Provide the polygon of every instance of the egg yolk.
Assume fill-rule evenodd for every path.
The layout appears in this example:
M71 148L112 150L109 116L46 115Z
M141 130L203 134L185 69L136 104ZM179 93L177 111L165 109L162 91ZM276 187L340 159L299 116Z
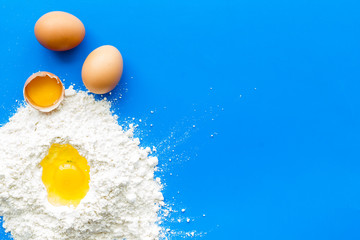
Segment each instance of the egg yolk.
M40 107L49 107L56 103L60 98L62 93L62 86L60 82L55 78L52 78L48 76L41 76L34 78L25 88L25 93L27 97L31 103Z
M81 156L75 148L69 144L52 144L46 157L40 163L43 169L42 180L47 190L48 196L48 201L55 206L72 206L76 207L86 195L89 189L89 185L90 177L89 173L90 169L85 158Z

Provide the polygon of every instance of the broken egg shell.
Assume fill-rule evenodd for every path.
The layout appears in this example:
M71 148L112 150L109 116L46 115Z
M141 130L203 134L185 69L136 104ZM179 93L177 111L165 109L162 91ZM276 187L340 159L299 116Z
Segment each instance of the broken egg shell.
M44 112L49 112L57 108L63 100L65 96L65 89L59 77L49 72L41 71L31 75L26 81L24 85L23 91L23 95L26 102L32 107L39 111ZM59 84L60 82L61 88L62 86L61 94L58 100L52 105L48 107L44 107L38 106L30 101L30 100L26 93L26 88L29 84L32 81L39 77L48 77L56 79Z

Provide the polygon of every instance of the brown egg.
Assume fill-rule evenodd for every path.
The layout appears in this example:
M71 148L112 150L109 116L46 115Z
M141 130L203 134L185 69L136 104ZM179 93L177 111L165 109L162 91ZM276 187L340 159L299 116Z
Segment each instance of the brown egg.
M35 25L34 31L37 39L45 48L56 51L65 51L73 48L77 46L81 43L84 38L85 34L85 28L82 22L78 18L71 14L65 12L57 11L46 13L46 14L39 18Z
M65 92L64 86L59 78L55 75L49 72L38 72L31 75L26 81L24 85L23 91L24 97L27 103L34 108L42 112L49 112L53 110L58 107L64 98Z
M82 69L82 79L84 84L89 91L98 94L103 94L113 90L118 83L121 77L123 70L123 61L122 56L118 49L112 46L108 45L104 45L96 49L89 54L84 63Z

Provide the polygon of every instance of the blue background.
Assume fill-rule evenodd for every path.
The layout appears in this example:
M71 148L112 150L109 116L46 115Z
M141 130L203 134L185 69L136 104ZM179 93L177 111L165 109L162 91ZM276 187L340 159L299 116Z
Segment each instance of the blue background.
M359 78L360 74L360 5L359 1L337 0L268 1L264 0L183 0L149 1L124 0L118 1L0 1L0 121L5 124L22 99L22 87L28 76L40 70L53 72L65 81L65 85L75 84L76 89L85 89L81 81L81 66L87 55L98 46L110 43L120 49L124 59L124 72L120 85L107 97L114 101L113 107L121 124L138 123L137 136L141 137L143 146L157 146L162 171L158 174L166 184L164 191L165 199L177 209L186 208L185 213L174 213L165 226L178 231L208 232L203 239L360 239L360 126ZM45 13L54 10L68 11L81 19L87 30L83 43L75 49L64 53L52 52L42 47L35 39L33 29L36 20ZM177 218L191 218L191 223L177 223ZM173 239L181 238L178 233Z

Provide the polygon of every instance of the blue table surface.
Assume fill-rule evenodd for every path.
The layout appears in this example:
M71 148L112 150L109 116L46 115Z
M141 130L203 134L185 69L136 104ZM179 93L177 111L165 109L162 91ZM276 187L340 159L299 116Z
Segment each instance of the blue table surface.
M85 90L81 80L81 66L87 55L98 46L109 44L116 46L124 56L124 72L119 86L107 97L111 100L122 96L121 100L114 101L113 109L119 116L119 122L125 126L131 121L140 125L135 135L142 138L142 146L157 146L162 172L157 173L165 182L164 197L177 211L186 208L185 213L173 213L174 221L169 220L164 225L178 232L195 230L208 233L201 239L360 239L360 125L360 103L359 99L360 81L360 2L353 0L284 1L248 0L190 0L156 1L134 0L112 1L0 1L0 123L6 123L22 100L22 87L28 76L40 70L53 72L65 81L65 85L75 84L75 89ZM81 19L86 28L86 37L79 47L67 52L52 52L42 47L35 39L33 29L36 20L45 13L54 10L68 11ZM190 223L175 221L187 217L191 219ZM0 239L9 239L2 230ZM179 233L171 239L182 238Z

